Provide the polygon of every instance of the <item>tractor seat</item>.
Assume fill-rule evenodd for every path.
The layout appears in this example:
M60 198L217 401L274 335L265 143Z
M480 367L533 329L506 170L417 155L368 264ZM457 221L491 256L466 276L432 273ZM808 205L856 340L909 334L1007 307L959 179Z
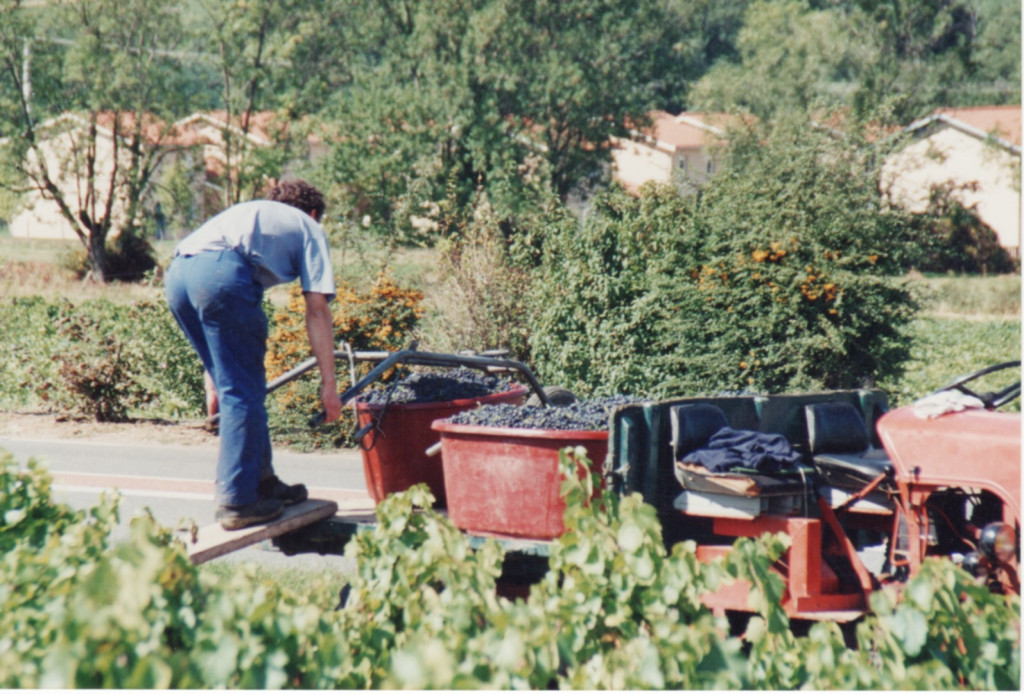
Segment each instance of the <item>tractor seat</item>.
M714 405L700 403L698 404L683 404L672 407L670 411L671 441L675 461L682 460L687 454L706 446L709 439L722 428L728 426L729 422L722 409Z
M869 433L863 417L853 404L846 402L830 402L805 406L812 462L819 478L825 485L853 491L861 490L881 474L890 476L878 486L879 491L896 492L892 478L893 466L884 450L871 448Z
M805 495L813 486L814 470L805 466L800 466L794 471L771 474L755 474L751 472L712 473L698 465L688 465L684 463L687 454L705 447L713 435L723 428L729 426L729 421L722 409L714 405L701 403L675 405L670 411L671 437L676 478L684 489L694 492L746 496L753 495Z

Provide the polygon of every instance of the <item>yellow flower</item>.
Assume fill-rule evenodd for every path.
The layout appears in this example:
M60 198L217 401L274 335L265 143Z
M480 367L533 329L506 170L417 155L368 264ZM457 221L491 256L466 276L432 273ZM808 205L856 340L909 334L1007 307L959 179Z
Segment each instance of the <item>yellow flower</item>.
M763 262L768 256L768 252L760 249L752 252L752 257L755 262Z

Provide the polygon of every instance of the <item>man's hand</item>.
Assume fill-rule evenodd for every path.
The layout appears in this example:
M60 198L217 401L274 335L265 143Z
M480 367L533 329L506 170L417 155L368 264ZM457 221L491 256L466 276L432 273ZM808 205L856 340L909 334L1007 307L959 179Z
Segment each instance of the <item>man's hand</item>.
M325 416L324 422L327 423L337 420L341 415L342 405L336 385L329 385L321 381L320 397L324 408Z
M321 378L320 398L324 407L325 417L324 422L332 422L340 417L342 406L337 388L334 359L333 323L326 295L308 291L304 295L306 306L306 327L311 349L319 367Z

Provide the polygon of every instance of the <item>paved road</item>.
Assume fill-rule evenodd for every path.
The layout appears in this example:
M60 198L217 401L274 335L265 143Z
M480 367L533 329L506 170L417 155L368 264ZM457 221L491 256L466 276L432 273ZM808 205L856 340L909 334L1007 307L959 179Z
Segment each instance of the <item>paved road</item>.
M23 465L32 457L45 464L54 478L55 499L79 509L95 506L102 491L117 489L121 495L121 522L114 539L126 536L128 522L140 509L149 508L159 522L169 527L178 527L191 520L201 527L214 522L213 479L217 457L216 445L143 445L104 443L70 439L40 439L0 437L0 449L8 451ZM341 501L367 496L360 452L353 450L343 450L331 454L275 451L274 458L276 472L285 482L306 484L312 497ZM239 551L216 561L255 561L263 565L290 565L340 570L348 568L342 557L309 555L287 557L265 546Z

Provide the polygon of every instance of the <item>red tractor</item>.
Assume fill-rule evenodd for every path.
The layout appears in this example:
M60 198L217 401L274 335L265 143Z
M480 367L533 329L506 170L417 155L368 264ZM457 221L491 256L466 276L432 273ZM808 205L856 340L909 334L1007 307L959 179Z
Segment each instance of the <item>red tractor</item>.
M709 559L727 552L736 538L783 532L790 536L791 546L776 568L788 582L784 607L793 619L851 621L864 613L870 591L916 574L926 556L946 556L997 590L1019 592L1021 414L996 411L1020 396L1019 361L997 365L958 379L928 399L888 412L885 393L867 389L767 396L751 395L691 398L625 407L612 416L608 470L626 492L638 491L659 509L667 545L686 538L698 541L698 557ZM789 444L799 462L785 470L734 469L715 473L693 461L724 428L774 437ZM747 611L747 585L737 582L704 599L718 611ZM1016 380L991 392L975 392L976 384L1000 374Z
M948 555L997 590L1019 592L1019 541L1021 510L1021 414L996 411L1020 396L1020 380L994 392L976 393L967 385L992 372L1019 367L1020 362L1009 362L960 378L946 388L977 400L983 407L971 407L925 419L915 414L913 406L892 411L878 421L878 434L892 462L892 474L897 493L894 497L894 542L889 561L896 571L915 573L926 556Z

